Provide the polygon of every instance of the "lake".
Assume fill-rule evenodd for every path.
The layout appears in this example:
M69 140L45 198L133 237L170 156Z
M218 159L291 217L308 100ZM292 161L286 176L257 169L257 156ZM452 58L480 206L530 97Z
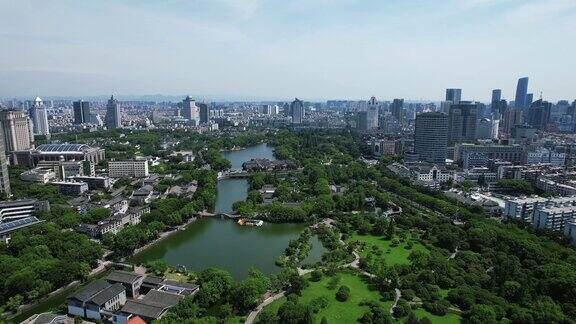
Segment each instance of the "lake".
M200 219L190 224L185 230L174 234L133 257L132 262L140 263L160 259L173 266L184 265L188 270L199 271L209 267L216 267L229 271L235 279L240 279L246 276L250 268L254 267L267 274L278 273L281 269L274 264L277 257L281 255L291 239L297 238L306 225L302 224L276 224L266 223L261 227L250 227L240 226L230 219ZM245 200L249 187L246 179L220 179L217 185L217 193L216 212L225 213L232 213L232 203L241 200ZM242 150L222 152L223 156L232 162L232 169L241 169L241 164L253 158L263 158L274 159L272 148L263 143ZM305 262L312 263L319 261L323 252L323 248L317 237L313 237L311 242L313 247Z

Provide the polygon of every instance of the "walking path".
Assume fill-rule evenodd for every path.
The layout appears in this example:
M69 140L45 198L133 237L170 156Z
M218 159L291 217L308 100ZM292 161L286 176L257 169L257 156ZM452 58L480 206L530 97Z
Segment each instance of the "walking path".
M259 305L258 305L256 309L249 314L245 322L245 324L252 324L255 320L258 314L267 306L273 302L285 296L285 291L282 291L266 299Z
M393 314L393 311L395 307L396 307L398 302L401 297L401 291L397 288L395 288L395 297L394 302L390 308L390 314Z

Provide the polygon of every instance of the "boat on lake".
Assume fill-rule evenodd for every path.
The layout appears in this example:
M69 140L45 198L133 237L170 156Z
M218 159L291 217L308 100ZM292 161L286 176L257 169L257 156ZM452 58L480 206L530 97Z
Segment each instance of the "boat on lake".
M265 223L261 220L253 219L240 218L237 222L239 225L244 226L261 226Z

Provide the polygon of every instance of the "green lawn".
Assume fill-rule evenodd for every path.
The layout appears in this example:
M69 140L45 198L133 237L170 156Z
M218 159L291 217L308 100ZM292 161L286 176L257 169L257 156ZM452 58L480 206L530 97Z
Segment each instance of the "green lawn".
M426 317L432 321L432 323L437 324L456 324L460 323L460 316L452 313L448 313L444 316L433 315L424 309L420 308L413 311L419 320L420 319L424 317Z
M315 322L320 323L322 317L326 317L329 323L356 323L368 308L359 304L364 300L376 301L381 303L384 309L389 309L393 302L380 302L381 297L378 291L370 290L368 286L359 275L347 273L339 273L340 281L339 285L345 285L349 287L351 291L350 299L345 302L340 302L335 299L336 290L330 290L326 287L329 281L329 277L323 277L321 281L317 282L308 281L309 285L302 293L299 302L303 304L308 304L312 299L323 296L327 297L329 301L328 307L315 314ZM287 300L283 298L268 306L267 309L277 312L278 308Z
M405 242L400 242L399 246L393 247L391 245L391 241L380 237L369 235L364 235L354 234L347 240L350 242L358 241L366 244L366 246L360 253L361 257L366 257L371 251L372 246L377 246L382 251L382 255L385 259L387 265L404 264L409 264L408 257L412 251L418 251L427 252L428 250L421 243L413 241L413 245L411 249L405 248L406 244Z

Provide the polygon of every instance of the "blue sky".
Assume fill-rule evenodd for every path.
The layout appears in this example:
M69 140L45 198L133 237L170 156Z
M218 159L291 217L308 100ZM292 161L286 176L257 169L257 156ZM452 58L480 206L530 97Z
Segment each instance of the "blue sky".
M488 100L492 88L502 88L504 98L512 99L517 77L530 76L529 90L550 100L575 99L574 73L576 69L576 0L232 0L101 0L95 1L61 0L0 0L0 96L87 96L113 93L127 95L159 94L174 95L187 94L206 99L224 98L285 99L296 97L311 99L341 98L364 99L374 95L382 99L395 98L441 100L446 87L463 87L463 98L470 100Z

